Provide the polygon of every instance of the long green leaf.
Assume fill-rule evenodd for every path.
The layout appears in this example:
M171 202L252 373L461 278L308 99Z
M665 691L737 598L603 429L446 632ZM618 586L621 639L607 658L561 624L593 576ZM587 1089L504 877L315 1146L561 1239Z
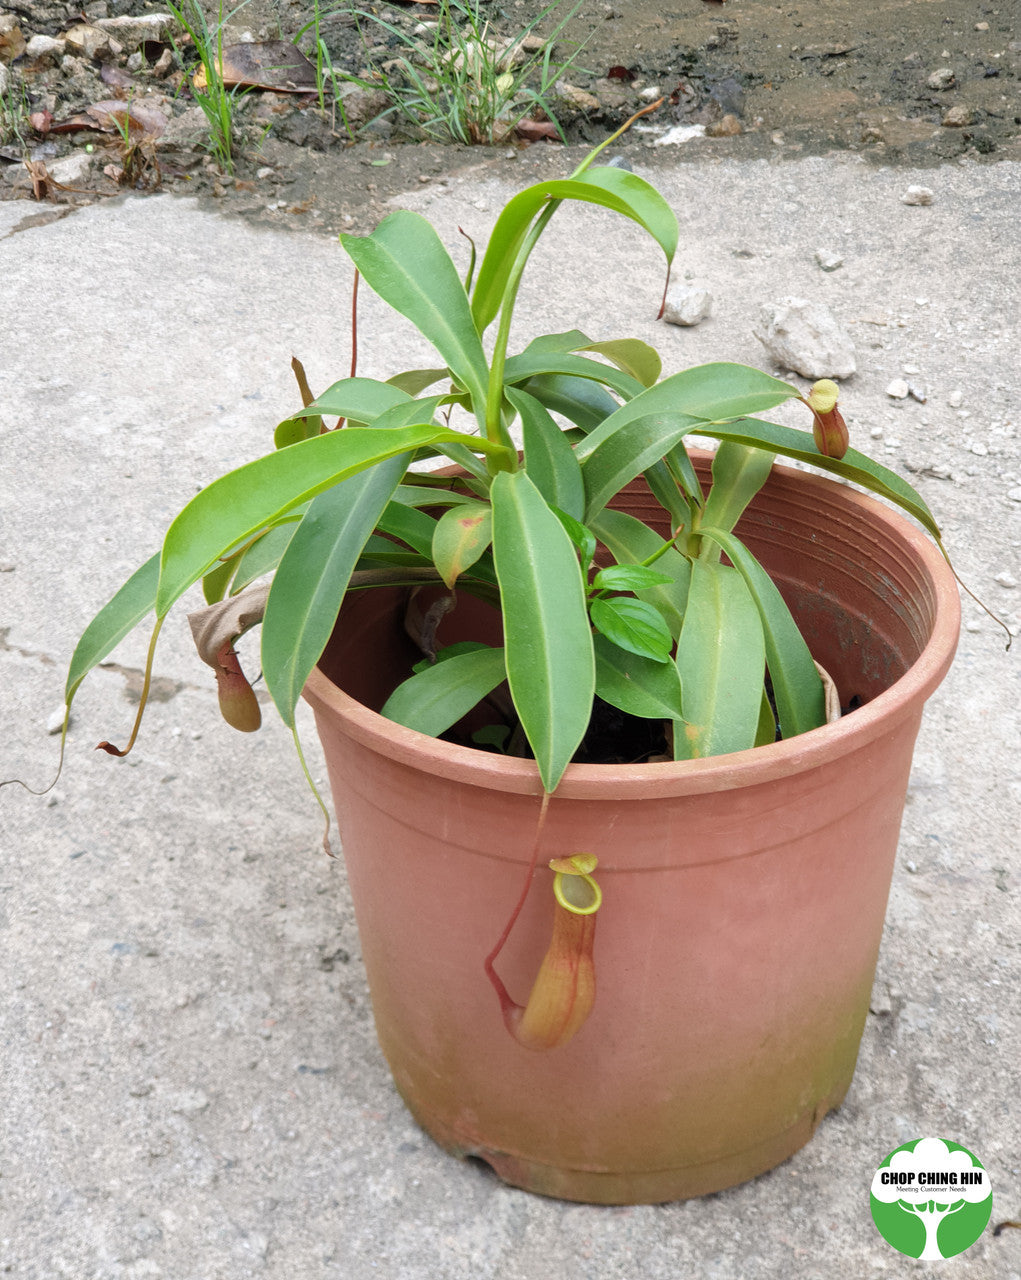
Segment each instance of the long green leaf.
M684 724L674 726L674 759L693 759L739 751L754 746L758 729L765 665L763 630L754 600L738 570L717 563L697 561L693 564L687 610L677 647L676 664L681 679Z
M618 339L591 343L574 349L580 351L591 351L602 355L646 387L650 387L656 383L662 371L662 361L657 351L650 345L638 339Z
M400 209L383 220L372 234L364 238L342 233L340 241L371 288L399 313L407 317L433 344L454 376L471 394L477 404L484 404L488 379L488 367L465 291L453 262L430 223L419 214Z
M539 375L521 384L521 389L531 395L552 412L560 413L585 431L590 432L619 407L618 402L599 384L591 380L562 375Z
M584 513L585 493L580 467L572 449L562 430L540 402L523 391L508 386L506 396L521 417L525 468L547 503L580 521Z
M582 575L573 543L525 472L500 472L493 480L493 552L501 591L507 670L511 693L524 730L536 758L544 788L552 793L589 726L595 683L594 656Z
M395 490L394 501L411 508L452 506L472 500L466 495L442 486L430 486L423 484L402 484Z
M472 311L479 333L483 332L498 314L510 271L535 217L550 200L575 199L609 208L630 218L648 231L664 251L668 264L676 251L678 231L676 217L664 198L650 185L636 175L617 168L600 167L590 169L573 179L551 181L533 185L508 202L493 229L478 275L472 299Z
M586 521L591 521L624 486L651 466L682 440L692 427L691 419L683 414L661 412L633 419L602 440L601 444L582 458L581 467L586 489ZM578 455L591 439L591 435L577 448Z
M378 522L378 527L381 531L401 540L425 557L431 558L433 537L436 527L436 519L426 513L415 508L403 505L399 500L394 500L386 507Z
M346 418L356 422L370 424L381 414L410 399L410 395L404 390L388 383L366 378L346 378L333 384L303 410L298 411L295 417L310 415L321 416L325 414Z
M69 705L86 675L107 656L120 641L155 607L160 558L157 552L130 577L86 627L72 655L65 687L65 703Z
M726 424L700 424L695 429L700 434L768 450L796 460L802 461L851 481L893 502L918 520L939 543L941 536L939 526L924 500L915 489L898 475L852 448L840 459L825 456L816 449L811 433L753 418L742 418Z
M504 378L506 384L519 384L539 375L559 374L586 378L611 388L626 398L636 397L646 389L640 381L612 365L571 353L537 350L531 350L509 358L506 362Z
M594 341L578 329L561 333L542 335L532 340L525 349L524 355L591 351L602 355L622 371L628 374L647 387L652 385L659 379L662 369L661 359L655 348L639 339L620 339L604 341Z
M427 667L399 685L381 709L381 714L391 720L434 737L444 732L470 711L506 678L504 648L482 648L454 656Z
M425 423L396 429L350 428L315 437L262 457L214 481L193 498L172 523L164 541L156 609L161 618L188 587L208 570L217 558L259 530L276 521L294 507L348 477L396 455L444 441L469 442L472 449L502 451L483 440Z
M682 715L680 678L676 667L672 662L664 663L645 658L621 648L600 633L593 636L596 659L596 692L599 697L626 713L649 719L680 719Z
M231 594L235 594L242 590L260 577L276 569L299 523L299 519L293 519L272 527L246 550L240 558L231 588Z
M262 626L261 655L265 683L285 723L293 728L294 710L307 679L329 640L349 581L364 546L412 457L408 453L387 460L368 472L355 475L316 496L285 550L270 590Z
M699 533L719 544L743 578L759 612L765 640L765 650L782 736L786 739L825 724L825 701L822 683L807 646L777 587L749 550L733 533L704 527Z
M723 362L693 367L671 376L636 395L603 422L579 447L579 457L583 459L601 445L605 439L635 419L652 414L670 413L700 421L696 429L703 434L715 434L704 427L705 422L734 418L766 411L800 394L796 388L751 367Z
M705 524L728 531L732 530L749 503L765 482L772 468L773 455L763 450L737 444L732 441L722 441L714 455L712 465L712 486L704 507L702 519Z
M639 564L662 550L664 540L642 521L628 514L605 508L591 524L592 531L620 564ZM655 560L655 567L672 578L671 584L653 587L636 592L638 598L653 603L664 617L674 638L680 634L690 582L690 561L671 547Z

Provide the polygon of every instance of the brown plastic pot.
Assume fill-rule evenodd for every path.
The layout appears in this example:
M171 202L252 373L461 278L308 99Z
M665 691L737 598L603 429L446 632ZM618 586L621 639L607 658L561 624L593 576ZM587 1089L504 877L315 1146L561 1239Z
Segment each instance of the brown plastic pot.
M347 602L334 640L306 688L325 747L380 1041L398 1089L420 1124L451 1153L483 1157L507 1182L542 1194L601 1203L658 1202L710 1193L763 1173L800 1148L850 1085L869 1001L915 739L925 701L950 667L959 628L959 601L953 576L927 536L871 498L823 478L778 468L738 529L781 587L819 661L834 675L845 705L855 696L865 704L839 721L786 742L701 761L631 765L570 765L553 799L531 893L497 965L514 998L524 1001L550 938L553 904L546 859L579 851L595 852L604 899L595 940L596 998L592 1015L569 1044L543 1053L522 1048L507 1032L482 966L518 897L533 842L541 792L534 764L431 739L383 719L376 711L414 658L402 629L403 596L393 591L368 591ZM461 605L446 621L448 639L483 634L493 623ZM658 509L638 484L614 504L651 518Z

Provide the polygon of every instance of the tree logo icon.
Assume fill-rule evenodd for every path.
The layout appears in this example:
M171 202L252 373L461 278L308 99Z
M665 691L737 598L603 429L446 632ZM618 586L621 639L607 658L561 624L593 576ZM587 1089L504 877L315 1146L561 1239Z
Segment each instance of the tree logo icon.
M922 1138L899 1147L888 1156L872 1179L870 1200L873 1219L879 1232L889 1244L904 1255L925 1260L940 1260L955 1256L973 1245L989 1222L992 1208L992 1193L987 1173L971 1152L954 1142L937 1138Z

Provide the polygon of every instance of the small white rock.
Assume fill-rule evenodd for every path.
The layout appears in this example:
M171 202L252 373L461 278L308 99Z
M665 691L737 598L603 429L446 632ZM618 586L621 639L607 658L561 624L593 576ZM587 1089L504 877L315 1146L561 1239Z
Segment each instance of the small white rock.
M88 176L93 164L93 155L83 151L76 151L48 165L49 175L58 183L69 186L73 186L84 181Z
M1017 579L1009 571L1004 571L994 576L994 581L1001 586L1005 588L1012 589L1017 587L1018 583Z
M47 720L46 725L47 733L54 735L62 731L65 714L65 708L63 705L54 710Z
M910 392L909 384L903 379L895 379L889 383L886 389L886 395L894 399L902 400L907 398Z
M1007 495L1010 500L1021 503L1021 485L1008 491Z
M927 206L932 204L934 198L933 191L928 187L913 185L908 187L901 197L901 201L907 205L920 206Z
M959 388L955 388L950 393L948 397L948 403L951 408L960 408L963 402L963 391Z
M870 430L870 437L877 440L883 438L884 434L884 429L880 426L873 426Z
M41 34L32 36L27 42L25 52L28 57L34 61L38 61L46 58L58 63L66 53L66 41Z
M976 441L971 444L970 451L973 455L980 456L988 456L988 447L982 442Z
M832 251L820 248L815 251L814 257L817 264L824 272L832 272L837 270L844 264L844 260L842 256Z
M917 366L910 364L904 364L902 367L902 372L907 375L916 375L921 371Z
M699 324L711 314L713 303L713 296L703 285L686 280L678 282L671 286L666 298L663 317L666 322L685 327L690 327Z
M908 388L910 397L921 404L927 403L927 393L924 387L920 384L911 382Z
M705 136L705 125L676 125L654 141L654 146L679 145L695 138Z
M787 296L775 303L763 305L753 332L779 364L810 379L829 378L840 380L852 376L857 368L853 342L824 304Z
M642 100L653 102L662 96L662 88L658 85L651 85L641 91L639 95Z
M948 67L942 67L932 72L927 78L927 85L930 89L938 91L944 91L953 87L955 80L955 74L952 68Z
M186 1116L192 1116L200 1114L210 1106L210 1098L200 1089L180 1091L170 1098L170 1108L174 1113Z

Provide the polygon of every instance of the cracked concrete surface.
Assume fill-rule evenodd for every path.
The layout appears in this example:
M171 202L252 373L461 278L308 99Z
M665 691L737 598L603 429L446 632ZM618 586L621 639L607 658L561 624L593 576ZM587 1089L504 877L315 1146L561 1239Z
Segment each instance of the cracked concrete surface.
M771 1174L722 1194L672 1206L611 1209L548 1202L502 1186L482 1167L449 1159L416 1128L397 1097L377 1049L343 867L319 852L317 816L280 724L244 738L225 728L180 611L161 639L155 672L175 696L151 707L136 753L119 763L92 750L98 738L126 736L133 714L124 675L143 666L146 635L125 642L81 688L62 778L44 798L11 786L0 791L0 968L5 976L0 1271L23 1280L234 1280L239 1277L422 1280L659 1277L758 1280L938 1274L930 1264L903 1262L875 1233L867 1187L880 1160L900 1142L928 1134L959 1140L983 1160L994 1185L993 1222L1021 1216L1019 851L1021 678L993 623L968 599L957 664L929 707L918 747L876 986L852 1093L806 1148ZM52 775L58 747L44 726L61 700L64 665L85 622L155 546L169 519L201 484L268 447L273 427L297 403L288 360L300 356L316 389L346 373L349 269L332 242L258 230L161 196L102 205L5 237L0 248L0 563L2 772L41 787ZM791 292L824 298L856 338L860 370L844 391L854 444L909 472L941 519L962 577L1017 630L1021 534L1017 287L1019 165L956 166L912 174L838 159L690 165L656 177L683 220L678 267L709 281L718 301L713 319L691 331L658 326L659 252L599 212L557 231L524 284L519 333L577 325L599 338L635 334L659 345L668 371L714 357L768 365L750 330L762 303ZM407 197L462 255L458 226L483 235L513 185L480 175ZM361 373L385 376L425 353L371 296L363 296ZM963 1280L1021 1280L1021 1231L989 1232L947 1267ZM908 364L927 385L927 404L889 400L884 389ZM914 181L934 188L931 208L907 208L898 197ZM819 246L842 253L845 267L824 275L813 260ZM21 222L25 208L0 205L0 237ZM529 181L526 151L512 182Z

